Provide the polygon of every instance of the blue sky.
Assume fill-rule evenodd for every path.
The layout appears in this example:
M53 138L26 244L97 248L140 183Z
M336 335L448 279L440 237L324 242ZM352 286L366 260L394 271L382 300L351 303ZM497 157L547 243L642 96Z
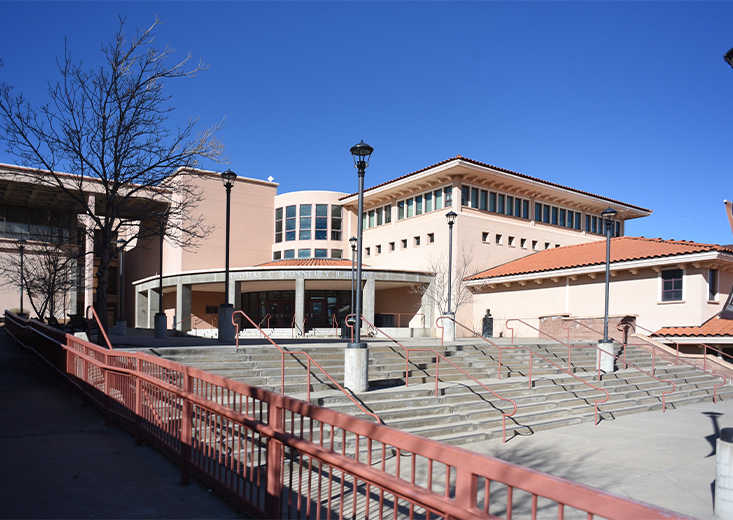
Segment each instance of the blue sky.
M56 58L63 55L65 37L74 56L95 64L101 43L112 39L120 16L126 17L128 32L151 24L157 15L165 24L156 32L159 45L170 44L182 58L187 51L211 67L195 79L169 82L176 118L200 117L204 125L226 120L220 135L232 169L240 175L263 179L273 176L283 192L310 188L354 192L358 182L348 148L362 139L375 148L365 181L368 187L458 155L651 209L652 216L627 223L627 234L727 244L733 243L722 200L733 199L733 70L721 58L733 44L733 2L609 2L595 1L491 2L349 1L305 2L22 2L0 1L0 57L5 61L0 76L36 103L45 102L46 82L57 80ZM17 162L0 148L0 162ZM227 166L204 164L218 171Z

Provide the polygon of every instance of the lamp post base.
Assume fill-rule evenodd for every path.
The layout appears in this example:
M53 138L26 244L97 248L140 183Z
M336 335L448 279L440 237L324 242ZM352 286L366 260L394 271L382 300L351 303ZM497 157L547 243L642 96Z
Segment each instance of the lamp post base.
M367 391L369 386L368 378L369 351L366 343L349 343L348 348L344 349L345 354L344 377L344 386L353 392L358 393Z
M454 342L456 337L455 332L455 313L445 313L443 316L446 318L440 320L443 327L443 342Z
M218 343L234 343L236 331L232 319L234 308L232 304L220 304L218 312Z
M157 339L163 339L167 337L167 315L164 313L156 313L154 317L154 337Z
M598 353L599 359L599 368L606 373L612 373L615 369L615 359L613 356L614 344L614 340L598 340L598 346L600 350Z

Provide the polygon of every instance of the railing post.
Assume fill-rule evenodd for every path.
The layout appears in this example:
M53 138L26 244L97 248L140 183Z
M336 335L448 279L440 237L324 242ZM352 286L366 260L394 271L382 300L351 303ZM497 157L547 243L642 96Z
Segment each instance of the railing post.
M189 484L189 466L191 458L193 419L193 406L191 402L187 397L183 397L182 403L181 430L181 484L185 485ZM192 394L193 390L192 377L188 374L188 370L184 368L183 377L183 389L186 394Z
M266 455L267 464L266 473L266 494L264 507L266 518L281 518L281 497L282 493L281 476L281 463L283 452L283 445L271 437L267 440ZM275 432L282 432L283 414L283 409L279 397L268 403L268 424Z
M478 484L477 479L471 471L463 467L458 466L456 470L455 499L456 505L465 511L471 511L476 509L477 504Z

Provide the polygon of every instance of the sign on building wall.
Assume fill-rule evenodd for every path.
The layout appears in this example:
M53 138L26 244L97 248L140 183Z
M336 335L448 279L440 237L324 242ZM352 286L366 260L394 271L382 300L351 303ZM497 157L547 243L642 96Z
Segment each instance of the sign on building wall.
M733 320L733 286L732 286L728 297L722 311L721 312L719 318L724 319Z

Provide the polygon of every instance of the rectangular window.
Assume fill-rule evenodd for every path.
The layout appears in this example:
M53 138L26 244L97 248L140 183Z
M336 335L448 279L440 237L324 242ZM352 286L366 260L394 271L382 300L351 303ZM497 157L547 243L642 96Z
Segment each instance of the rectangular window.
M487 211L488 207L488 192L485 190L481 190L480 194L479 205L479 209L485 211Z
M365 254L366 256L370 256L371 251L370 247L366 247L365 250Z
M293 249L289 249L284 251L283 255L285 259L291 259L295 257L295 250Z
M296 205L286 206L285 233L285 237L286 241L294 241L296 238Z
M311 230L300 230L299 233L299 240L310 240L312 235L311 234Z
M449 186L444 188L444 206L447 208L452 206L452 187Z
M497 213L502 214L504 214L505 210L505 195L501 194L498 194L497 199L498 204L497 205Z
M376 225L380 227L383 223L383 216L384 208L378 208L376 211Z
M545 223L550 223L550 213L551 207L547 205L543 205L543 215L542 222Z
M479 190L476 188L471 187L471 207L474 208L478 208L479 206Z
M553 225L557 225L558 223L558 208L556 207L552 207L552 218L551 222Z
M425 212L427 213L432 211L433 210L432 205L432 196L433 196L432 192L427 192L429 193L425 193L424 197L425 201Z
M486 243L489 242L489 232L482 232L482 242Z
M506 214L510 216L512 216L513 215L514 197L511 196L507 196L506 201Z
M429 245L430 244L434 243L435 239L434 238L434 233L428 233L427 235Z
M370 228L375 227L376 223L375 216L375 210L370 210L368 213L368 227Z
M410 198L411 199L407 199L407 216L408 218L413 216L414 214L414 199Z
M682 301L683 283L683 273L682 269L673 269L671 270L666 270L661 272L662 282L662 301Z
M338 205L331 205L331 240L342 240L342 207Z
M398 205L398 220L401 220L405 218L405 201L399 201L397 205Z
M377 255L381 254L382 250L382 246L381 245L377 245L376 248L376 253Z
M273 253L273 260L280 260L282 257L282 252L278 251L274 252Z
M389 245L389 250L391 251L395 251L395 242L390 242Z
M283 227L283 208L277 208L275 212L275 242L277 243L282 242L283 236L282 237Z
M576 212L575 215L575 229L580 230L581 230L581 214L580 212Z
M495 242L497 245L501 245L502 243L502 235L500 234L496 234L495 237Z
M311 250L309 249L298 249L298 258L310 258L311 254Z
M529 219L529 204L530 204L528 200L523 200L522 203L522 218L527 219Z
M443 191L441 190L436 190L435 192L434 190L435 206L435 210L439 210L443 208L443 201L442 197Z
M598 233L598 218L594 216L592 218L591 216L592 232L594 233Z
M497 202L497 194L493 192L490 192L489 199L489 211L492 212L496 212Z
M520 246L522 249L526 249L526 242L527 242L526 238L521 238L520 241Z
M406 249L407 247L407 239L402 239L401 242L402 249Z
M384 207L384 223L387 224L391 222L391 204Z
M532 248L533 250L537 250L538 248L538 242L537 240L533 240L532 243Z
M420 216L423 212L423 199L422 195L419 195L415 197L415 214Z
M420 236L415 236L414 239L414 246L420 246L421 238Z
M508 245L512 247L514 247L515 243L515 237L513 236L509 236L508 239Z
M327 249L315 249L315 258L326 258L328 257L328 253Z
M559 211L559 222L558 222L560 226L566 226L566 210L561 208Z
M340 249L332 249L331 252L331 258L337 259L341 259L343 256L343 251Z
M534 208L534 219L537 223L542 221L542 204L540 203L535 203Z
M708 274L708 301L716 301L718 292L718 269L709 269Z
M464 207L469 205L470 193L470 187L466 186L462 186L461 191L461 203Z
M315 240L328 240L328 224L327 209L327 205L321 205L317 205L316 227L315 234ZM318 216L318 206L323 206L324 210L325 216Z

